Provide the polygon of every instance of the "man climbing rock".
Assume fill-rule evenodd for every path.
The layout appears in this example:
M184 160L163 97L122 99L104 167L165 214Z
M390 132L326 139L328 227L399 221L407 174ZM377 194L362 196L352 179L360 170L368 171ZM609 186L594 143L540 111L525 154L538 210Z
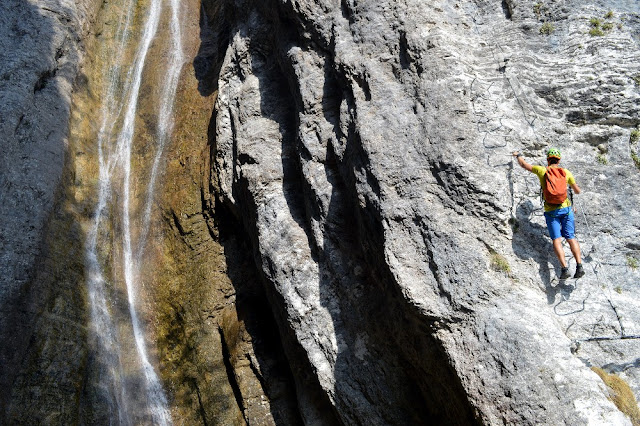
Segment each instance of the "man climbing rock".
M567 183L577 195L581 191L570 171L559 166L561 155L558 149L552 148L547 151L547 167L539 166L534 166L526 162L522 155L517 151L512 153L521 167L537 175L540 181L545 201L544 208L544 214L550 236L553 242L554 251L562 267L560 276L561 280L569 278L570 274L562 243L562 237L566 238L577 264L574 278L580 278L585 274L581 260L580 246L574 234L574 215L570 200L567 196Z

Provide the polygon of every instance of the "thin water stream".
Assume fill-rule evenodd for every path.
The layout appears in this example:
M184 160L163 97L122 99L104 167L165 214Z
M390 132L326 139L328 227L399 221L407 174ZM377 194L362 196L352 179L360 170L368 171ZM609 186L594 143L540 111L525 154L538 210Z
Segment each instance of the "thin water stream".
M142 266L145 261L145 247L149 234L156 181L161 170L164 148L172 130L173 107L180 73L184 60L183 56L178 0L153 0L143 6L134 0L126 0L119 10L124 11L115 29L114 46L107 54L100 123L97 141L98 167L97 204L86 243L87 280L95 351L100 360L100 399L107 401L112 418L110 423L171 425L166 395L149 357L145 330L139 314L138 300ZM157 62L167 69L162 70L162 88L158 96L155 129L146 136L146 149L153 149L151 171L147 173L132 167L135 141L140 140L138 133L146 130L136 127L137 114L149 55L157 35L161 19L168 19L170 33L162 56L168 60ZM119 289L126 294L126 300L118 297ZM140 198L141 186L145 194ZM143 30L135 35L137 27ZM141 22L135 27L133 21ZM111 250L103 249L111 245Z

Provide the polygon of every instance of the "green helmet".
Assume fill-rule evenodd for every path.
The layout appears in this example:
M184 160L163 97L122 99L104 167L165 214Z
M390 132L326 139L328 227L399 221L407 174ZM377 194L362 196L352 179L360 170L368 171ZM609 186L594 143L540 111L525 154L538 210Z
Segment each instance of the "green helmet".
M555 148L550 148L547 152L547 158L554 158L561 159L561 154L559 150Z

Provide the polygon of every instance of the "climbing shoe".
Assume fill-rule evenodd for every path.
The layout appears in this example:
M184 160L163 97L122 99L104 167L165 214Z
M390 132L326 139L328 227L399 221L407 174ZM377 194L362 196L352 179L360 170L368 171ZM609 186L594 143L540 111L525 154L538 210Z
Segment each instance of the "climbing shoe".
M578 264L573 278L579 278L585 275L585 272L583 268L582 264Z
M569 272L569 268L567 267L562 267L561 272L559 279L564 280L570 278L571 276Z

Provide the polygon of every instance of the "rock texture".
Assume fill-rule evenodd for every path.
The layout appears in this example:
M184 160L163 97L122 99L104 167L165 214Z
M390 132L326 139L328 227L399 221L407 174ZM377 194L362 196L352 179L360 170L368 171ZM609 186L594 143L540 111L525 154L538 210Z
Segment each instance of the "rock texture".
M87 279L87 237L95 217L99 174L98 143L103 111L123 103L126 75L148 14L149 1L55 2L4 2L0 8L0 42L3 46L0 80L2 143L0 245L0 424L145 424L150 421L142 382L135 372L136 355L126 291L118 275L122 222L106 219L99 248L108 286L108 308L121 337L120 365L112 363L116 347L96 344ZM144 320L148 351L167 391L170 414L176 424L300 424L300 419L291 376L263 290L248 259L242 238L229 231L219 233L212 215L211 191L208 165L211 147L207 130L215 97L210 91L201 96L191 63L207 24L206 11L218 7L210 2L184 1L180 2L184 64L177 93L173 131L160 162L163 171L156 184L149 236L138 292L138 316ZM156 123L166 70L170 9L167 4L144 69L136 119L135 148L132 157L134 205L140 205L157 149ZM120 66L111 59L118 50L120 24L131 9L133 16ZM113 382L129 386L119 390L127 396L126 409L119 405ZM114 98L109 98L106 88L116 73L121 73ZM118 199L112 199L111 211L119 209ZM202 29L198 21L201 7Z
M639 424L613 402L606 373L618 374L637 399L640 394L638 309L639 239L640 12L635 0L554 1L280 0L183 1L186 56L194 57L198 35L202 42L192 66L185 66L176 107L175 132L163 161L167 167L158 186L139 305L151 354L168 393L171 413L176 424ZM110 31L103 31L120 17L120 2L3 0L0 10L0 341L0 424L106 424L116 421L100 378L100 353L91 351L83 250L88 222L95 210L97 118ZM510 152L520 149L530 161L541 163L548 145L559 147L584 192L576 197L578 237L583 247L587 277L560 283L538 200L536 178L514 165ZM163 55L151 53L139 104L138 128L153 129ZM138 175L132 193L142 194L152 136L139 134L132 162ZM124 296L111 300L118 323L128 328ZM162 48L162 35L152 49Z
M218 89L214 121L213 187L219 188L217 214L224 210L244 227L292 366L305 423L384 424L436 423L441 424L626 424L631 421L609 400L607 386L589 367L599 366L623 376L638 397L638 268L640 224L634 140L630 133L639 123L639 12L634 1L456 1L226 1L216 13L214 30L206 42L213 48L195 62L203 91ZM514 166L510 153L520 149L532 162L542 162L548 145L559 147L584 191L575 201L580 210L577 224L588 274L583 280L560 283L537 197L537 178ZM595 17L603 35L589 35Z
M56 189L61 177L68 131L71 92L82 56L82 40L100 5L99 1L68 2L64 1L30 2L7 1L2 4L0 28L0 74L1 118L0 127L2 146L0 184L3 202L0 212L0 242L2 246L2 255L0 259L0 302L4 304L32 277L34 259L39 253L45 221L51 210Z
M81 348L71 344L58 347L43 346L38 354L34 349L25 355L25 348L36 341L46 341L48 332L34 332L36 317L47 303L49 310L37 320L48 323L51 334L60 332L70 336L68 343L84 337L83 327L68 319L82 318L82 313L72 310L84 305L83 295L65 285L64 277L76 276L77 269L66 269L68 263L50 261L45 249L45 234L62 177L68 139L68 125L71 107L71 93L84 53L83 38L87 35L101 2L88 0L76 1L9 1L0 4L0 200L0 338L2 342L0 352L0 423L4 417L13 383L22 388L22 396L31 394L31 403L44 397L39 390L30 388L20 375L20 365L41 356L50 360L61 360L58 378L76 374L77 365L65 365L70 356L82 358ZM82 238L76 224L67 221L63 230L53 231L52 240L72 242L61 247L67 258L82 259L76 250ZM65 380L46 380L46 370L39 373L41 385L51 394L77 391L73 384ZM35 278L38 271L61 279L56 298L49 298L51 287ZM65 410L65 403L47 413L49 422L65 421L57 415L58 409ZM26 423L37 420L24 413L17 414ZM75 306L63 313L68 305Z
M272 425L277 424L295 425L300 423L293 381L269 307L264 301L264 293L241 232L215 212L214 189L210 184L210 166L211 146L207 129L216 97L214 93L199 90L191 63L185 65L184 75L175 106L176 116L172 141L166 153L165 173L158 185L158 216L152 227L155 231L149 244L153 254L149 256L146 286L154 294L151 299L156 301L147 310L147 314L157 326L155 332L158 349L159 368L172 401L172 417L176 424ZM182 3L184 16L192 16L185 23L185 57L193 59L197 52L206 52L207 44L199 41L207 32L208 18L218 6L215 2L198 2ZM194 17L202 5L200 25Z

